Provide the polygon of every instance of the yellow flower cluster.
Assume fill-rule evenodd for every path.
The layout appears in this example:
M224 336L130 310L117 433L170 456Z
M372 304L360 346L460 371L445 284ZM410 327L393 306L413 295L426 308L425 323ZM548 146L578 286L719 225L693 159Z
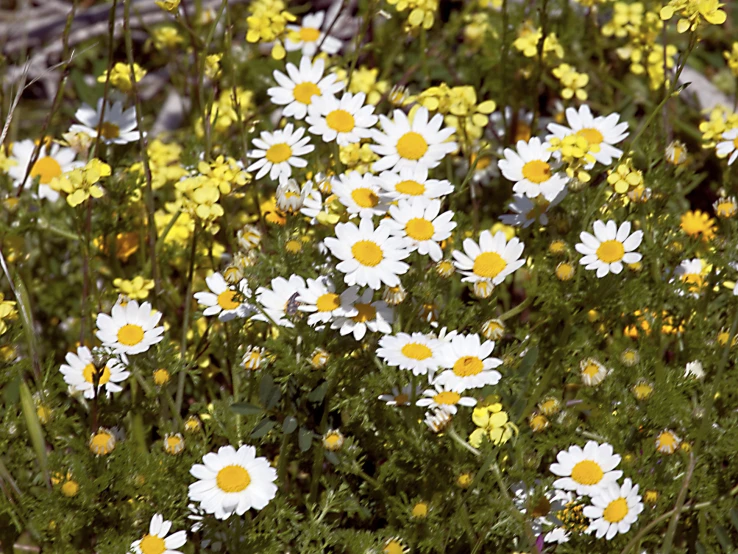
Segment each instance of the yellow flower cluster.
M157 234L161 237L162 233L169 227L169 231L164 239L165 244L177 245L184 248L188 243L195 227L195 223L194 219L189 213L180 211L177 203L166 204L166 210L159 210L155 212L155 222L157 230ZM172 222L176 216L176 219Z
M162 51L165 50L173 50L175 49L184 42L184 38L181 36L176 28L172 26L163 26L152 30L150 40L156 50Z
M275 42L271 55L276 59L283 59L285 55L284 47L278 41L285 33L288 24L296 20L295 16L286 10L286 4L281 0L257 0L250 5L250 14L247 18L248 29L246 39L249 43L268 42Z
M171 13L175 13L178 8L181 0L155 0L155 4L162 9Z
M539 44L543 36L542 28L535 28L530 21L526 21L521 27L517 39L513 42L513 46L526 57L532 58L537 56ZM555 33L551 33L544 39L543 46L543 60L548 61L554 58L561 59L564 55L563 48L559 42Z
M725 51L723 54L730 69L734 76L738 77L738 42L733 42L731 51Z
M469 443L476 448L480 446L485 435L496 446L506 443L513 435L518 433L518 429L509 419L507 412L502 410L502 404L498 403L494 403L489 405L475 408L472 415L472 420L477 427L471 434L469 438Z
M209 55L205 57L204 69L205 73L208 79L215 80L221 77L222 70L220 63L223 56L222 52L215 54Z
M8 327L6 321L14 320L17 316L17 311L15 308L16 302L7 300L4 299L4 294L0 291L0 335L6 334Z
M110 85L123 92L128 92L132 90L131 72L131 68L128 63L118 62L111 68L109 82L110 80ZM135 82L137 83L141 81L146 74L146 71L137 64L133 64ZM103 84L106 80L106 73L98 77L97 81Z
M232 188L245 185L251 179L251 175L245 172L241 167L236 160L230 157L225 157L221 155L215 160L209 163L202 161L198 163L198 171L203 175L209 178L213 185L217 186L221 194L227 194L231 192Z
M120 294L122 294L131 300L142 300L148 297L150 291L154 286L154 281L145 279L141 276L137 276L130 280L119 278L113 279L113 285Z
M182 147L175 143L166 144L159 139L155 139L148 145L147 150L152 178L152 188L156 190L171 182L176 181L187 175L187 170L180 163L180 159L182 151ZM137 173L142 177L139 184L143 184L144 170L143 163L139 162L130 165L130 171Z
M679 33L683 33L687 31L695 31L700 24L706 23L714 25L721 25L726 21L727 17L726 12L720 9L725 5L716 0L672 0L660 10L660 18L664 20L670 20L676 13L680 18L677 24L677 29Z
M738 128L738 113L734 113L724 106L720 105L710 111L709 120L700 123L699 129L702 134L703 148L713 148L720 139L722 134L731 129Z
M90 197L99 198L103 196L103 190L97 184L101 178L111 176L111 167L107 164L93 157L83 168L77 168L63 174L59 177L53 178L49 185L54 190L67 193L67 202L70 206L74 207L84 202Z
M556 137L551 138L550 142L551 146L550 151L555 152L560 152L561 160L566 165L566 172L569 177L578 179L580 182L585 183L589 182L591 178L590 174L586 171L585 167L596 162L593 154L599 152L600 148L598 144L591 143L583 136L576 134L572 134L566 136L561 139Z
M351 75L351 79L347 87L347 91L353 94L361 93L365 93L367 103L375 105L379 102L382 96L386 94L390 87L389 83L384 80L378 80L379 68L367 68L365 65L355 69ZM338 81L346 82L348 78L346 70L338 68L335 72Z
M438 10L439 0L388 0L389 4L394 5L399 12L410 11L405 25L406 31L415 30L420 28L429 29L433 26L434 22L435 14Z
M362 174L369 172L371 168L372 163L379 158L370 148L368 143L353 143L340 147L339 157L342 164L346 167L346 171L356 171Z
M178 201L183 209L192 216L200 220L204 227L214 235L220 229L214 222L224 214L222 206L218 203L222 194L227 194L221 187L230 192L230 184L212 178L208 175L196 175L182 180L174 185L178 193Z
M253 99L253 92L248 90L237 88L236 93L237 106L234 98L232 89L222 91L219 96L217 101L212 106L210 113L211 128L218 133L225 133L238 124L240 111L240 121L245 122L249 117L254 108ZM203 123L202 115L197 121L195 125L195 131L198 137L204 136ZM235 110L238 106L238 112Z
M589 76L585 73L578 73L573 67L565 63L560 65L552 70L553 75L558 79L562 87L561 95L563 99L569 100L575 97L582 102L587 99L587 93L584 89L589 82Z
M644 181L642 171L634 169L631 158L627 158L614 169L608 172L607 181L614 189L618 194L626 194L632 189L636 189L643 186Z
M6 156L5 148L0 147L0 172L6 172L13 166L17 165L17 161L13 159Z
M428 88L417 96L407 99L415 102L419 105L427 108L431 112L435 111L444 115L446 124L455 128L460 131L460 135L475 139L480 138L483 130L489 120L489 116L496 108L496 103L491 100L484 101L478 104L476 92L473 86L464 86L450 87L444 83L440 85ZM417 106L411 110L411 116L417 108Z
M464 36L464 40L473 50L478 50L484 43L488 35L495 35L489 16L485 13L469 14L465 19Z

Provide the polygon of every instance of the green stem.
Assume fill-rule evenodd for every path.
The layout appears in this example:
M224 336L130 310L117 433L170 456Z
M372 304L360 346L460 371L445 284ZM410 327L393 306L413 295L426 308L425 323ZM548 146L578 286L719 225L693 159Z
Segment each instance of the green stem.
M184 314L182 324L182 332L180 348L180 356L182 361L184 361L186 352L187 340L188 324L190 312L192 291L198 229L198 224L196 223L193 232L190 256L187 286L184 301ZM177 415L181 412L186 374L187 370L183 369L179 374L175 405Z

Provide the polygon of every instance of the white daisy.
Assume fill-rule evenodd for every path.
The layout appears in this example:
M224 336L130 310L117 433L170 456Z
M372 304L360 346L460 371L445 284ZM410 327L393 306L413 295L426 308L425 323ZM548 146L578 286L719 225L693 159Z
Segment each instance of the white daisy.
M391 218L384 220L383 224L388 226L394 236L407 238L410 252L416 250L422 255L428 255L433 261L438 262L442 257L442 250L438 243L450 237L453 230L458 225L452 220L454 215L450 210L439 215L441 204L440 200L428 200L421 197L417 197L411 200L401 199L397 205L390 206L389 211Z
M546 533L544 537L544 542L549 543L553 543L562 544L570 541L571 533L562 527L558 527Z
M106 103L105 111L102 115L102 125L100 126L101 114L104 100L102 98L98 100L96 109L86 104L77 110L75 117L81 124L74 124L69 128L69 133L84 133L93 138L97 138L97 130L99 126L102 140L105 144L125 144L139 140L141 134L135 130L137 125L135 107L130 108L124 112L122 102L118 101L111 103Z
M696 360L686 364L684 378L693 377L699 380L703 379L705 375L703 365L700 360Z
M59 198L59 193L48 185L54 178L59 177L64 173L80 166L81 162L75 162L76 152L70 148L63 148L53 142L50 146L42 147L37 160L31 169L28 180L25 185L27 189L31 188L30 184L35 177L39 179L38 194L40 198L55 201ZM7 170L8 175L13 179L15 188L20 187L31 160L35 145L33 140L28 139L13 144L10 157L16 163Z
M729 156L727 164L731 166L738 157L738 128L733 128L723 133L721 137L722 139L716 146L716 152L719 158L724 158Z
M683 260L680 264L674 271L674 277L669 282L682 284L684 290L677 291L681 295L685 294L684 289L697 298L706 284L705 279L709 271L708 265L704 261L699 258L695 258L690 260Z
M164 326L157 326L163 313L153 310L150 302L145 302L139 306L138 302L134 300L129 302L124 306L117 304L113 306L111 316L103 313L98 314L96 321L98 329L96 335L106 347L112 348L118 354L130 355L145 352L154 344L160 342L163 338Z
M340 147L359 142L363 138L368 138L372 135L370 130L376 123L378 118L374 113L374 105L364 105L365 97L364 93L353 94L345 92L340 100L331 95L322 96L314 99L308 108L308 115L306 120L309 125L308 131L316 135L320 135L325 143L335 140Z
M620 116L617 112L606 116L594 117L588 105L581 105L578 111L571 107L566 109L566 117L570 128L554 123L548 124L548 129L552 134L546 137L546 141L554 137L560 139L571 134L576 134L582 136L591 144L599 146L600 150L592 155L599 162L605 165L610 165L614 159L621 158L623 151L613 146L628 137L628 122L619 122Z
M352 308L357 311L354 315L336 318L331 325L331 329L338 329L341 336L352 334L355 340L362 340L368 330L387 334L392 332L392 324L394 320L394 312L383 300L373 301L374 291L371 289L367 289L353 301Z
M358 296L356 287L350 287L340 294L336 294L333 282L327 276L316 279L307 278L307 286L300 293L297 299L300 303L299 310L310 313L307 323L314 327L319 324L324 324L338 317L350 317L355 315L359 312L352 305Z
M455 250L451 253L455 260L454 264L465 277L463 281L472 283L484 280L489 280L495 285L502 283L506 277L524 265L525 259L519 259L524 249L524 244L515 237L508 242L503 232L499 231L493 236L490 231L486 230L480 234L479 244L468 238L463 241L464 252Z
M548 143L542 143L538 137L533 137L528 142L518 141L516 146L517 152L507 147L504 151L505 159L498 162L500 170L505 178L514 182L513 191L517 194L533 198L542 195L551 202L566 186L568 180L565 176L553 172L553 168L550 162L551 154Z
M98 383L97 395L104 388L108 397L113 393L122 391L122 387L118 385L130 376L130 372L126 371L124 366L117 358L110 356L98 356L99 361L105 361L105 365L100 376L95 366L95 357L87 346L79 346L76 353L68 352L65 358L67 363L60 366L60 372L64 375L64 380L74 392L83 392L85 398L91 399L95 397L94 383L96 379Z
M509 204L508 209L514 212L514 215L504 215L500 216L501 222L507 225L518 226L526 228L537 221L539 225L546 226L549 221L547 213L551 208L559 204L567 196L567 190L563 189L551 202L541 195L532 200L526 196L516 195L513 197L513 201Z
M585 385L590 386L595 386L600 384L605 378L608 375L609 371L605 366L593 358L587 358L580 361L581 378Z
M292 173L292 167L303 168L307 166L307 162L300 156L312 152L315 147L309 143L310 137L303 137L305 129L301 128L294 130L294 126L290 123L281 130L277 130L272 133L264 131L260 134L260 138L254 138L252 142L258 148L247 153L250 158L259 159L248 167L247 171L257 171L255 178L259 179L268 173L271 179L275 180L282 176L290 177Z
M326 12L322 11L305 15L302 20L300 26L292 25L286 25L289 32L284 48L288 51L302 50L303 56L314 57L319 48L322 52L332 55L337 54L342 45L342 41L332 36L324 34L321 30L325 22L327 28L330 24L330 21L325 21Z
M296 180L282 175L279 178L279 183L276 189L275 196L277 207L281 210L288 213L294 213L302 209L305 199L312 193L312 182L308 181L301 190Z
M139 540L133 542L130 549L136 554L181 554L178 548L183 546L186 542L186 531L179 531L168 536L170 530L173 522L164 519L161 514L155 514L151 519L148 533Z
M375 290L381 289L382 282L389 287L397 287L400 283L399 275L406 273L410 267L401 261L409 256L405 239L389 237L390 231L388 227L380 225L375 229L371 218L362 218L357 226L350 222L337 224L335 228L336 237L325 238L324 242L334 256L342 261L335 267L345 275L344 282L349 285L368 286Z
M451 390L462 392L468 389L476 388L497 384L502 377L500 373L494 369L502 364L501 360L491 356L495 344L492 340L482 343L478 334L464 335L458 334L449 341L445 341L440 353L439 359L441 367L446 369L436 378L435 383L446 386Z
M189 473L199 480L189 486L189 499L200 503L200 507L210 514L214 514L217 519L225 520L234 513L240 516L250 509L262 510L276 494L278 488L274 483L277 477L276 471L265 457L255 457L256 451L253 446L243 445L237 451L233 446L227 445L219 448L217 453L208 453L203 458L203 464L194 464Z
M614 471L621 459L620 455L613 454L613 447L607 443L599 444L594 441L588 441L584 449L574 444L567 450L560 451L557 455L557 463L551 464L550 471L561 478L553 482L555 488L574 491L580 495L594 495L600 487L616 482L622 475L622 471Z
M384 394L379 396L378 399L384 402L389 406L409 406L413 390L411 383L401 388L393 387L391 394ZM422 393L422 389L416 386L415 395L417 397Z
M215 272L206 278L206 283L211 292L198 292L193 295L198 302L205 307L203 315L207 317L217 315L220 321L228 321L238 317L243 318L249 316L253 309L245 300L250 297L251 293L245 280L241 280L237 287L226 282L221 273Z
M298 298L306 286L303 278L297 275L291 275L289 280L282 277L278 277L271 280L271 288L259 287L256 291L256 299L263 311L254 314L251 318L252 320L263 321L289 328L294 328L294 323L285 316L294 316L299 308Z
M638 493L639 485L633 485L630 479L626 478L621 486L614 482L602 487L592 495L591 501L592 505L584 507L583 514L593 520L587 530L587 534L594 532L597 539L604 537L609 541L618 534L627 533L630 529L631 525L637 521L639 514L643 511L644 506Z
M347 209L347 213L364 218L370 218L375 215L382 215L386 213L389 206L389 198L380 188L376 177L368 173L362 175L354 170L346 174L342 174L337 178L332 179L332 192Z
M415 375L433 375L440 365L439 357L442 344L439 340L431 336L416 332L411 335L406 333L399 333L395 335L389 335L382 337L379 341L376 354L386 362L388 366L398 367L403 370L410 370Z
M286 106L283 111L284 117L294 117L299 120L306 116L308 107L316 97L335 94L344 88L344 83L336 81L336 74L330 74L323 77L325 65L325 61L321 58L317 58L313 64L309 57L303 56L300 62L299 69L293 64L287 62L286 67L287 75L275 69L273 75L279 86L269 88L267 92L272 102L277 105Z
M581 243L575 244L575 249L584 256L580 260L580 264L585 266L585 270L597 270L596 277L601 278L610 273L619 274L623 268L623 263L632 264L641 260L641 254L634 252L642 242L643 231L636 231L631 234L631 224L627 220L618 227L615 221L610 220L606 223L598 219L593 225L594 235L583 231L580 235Z
M373 130L373 138L378 144L371 146L372 151L382 157L372 165L375 171L390 169L397 171L407 168L423 167L427 169L438 166L443 158L448 154L456 150L458 144L448 140L453 134L455 130L451 127L441 128L444 120L442 114L437 114L429 121L429 113L425 107L421 107L416 110L412 123L401 109L394 110L394 119L392 120L381 114L379 119L384 132Z
M450 387L435 383L433 388L423 391L423 397L416 402L416 406L426 407L430 410L441 410L452 415L456 414L458 405L469 407L477 405L477 401L474 397L463 396L458 392L454 391Z
M381 187L388 192L393 199L424 197L430 199L439 198L447 195L454 191L454 187L449 181L445 180L428 179L428 169L422 166L418 166L414 168L406 168L402 169L398 172L390 171L383 171L379 176L378 180Z

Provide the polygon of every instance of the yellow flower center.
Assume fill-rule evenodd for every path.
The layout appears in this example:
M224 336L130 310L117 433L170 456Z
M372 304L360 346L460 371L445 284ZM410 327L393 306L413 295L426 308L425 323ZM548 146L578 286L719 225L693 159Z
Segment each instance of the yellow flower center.
M526 123L518 122L515 134L515 142L522 140L526 142L531 138L532 134L532 130L530 126ZM479 165L476 167L479 168Z
M248 471L239 465L229 465L222 468L218 473L216 477L216 481L218 488L227 493L236 493L245 490L249 485L251 481Z
M494 278L507 267L507 263L497 252L484 252L475 258L473 269L473 273L478 276L485 278Z
M374 242L369 240L363 240L355 243L351 249L353 257L361 264L365 266L374 267L380 264L384 258L382 249Z
M443 405L456 405L461 398L460 394L452 391L444 391L435 395L433 398L436 404Z
M735 203L729 200L723 200L716 205L715 212L718 217L730 217L735 214L738 208Z
M483 371L484 367L482 362L477 356L465 356L460 358L454 363L453 370L454 374L460 377L466 377L476 375Z
M107 122L103 122L101 126L100 133L104 139L114 139L120 137L120 130L119 126L113 123Z
M428 504L423 502L419 502L413 507L412 512L412 516L418 518L423 518L427 516L428 512Z
M668 450L672 450L676 448L677 442L676 437L672 433L668 432L664 432L659 435L658 440L659 444L659 448Z
M315 84L311 82L304 82L296 85L293 90L293 95L296 101L306 105L310 105L312 97L316 95L321 96L321 89Z
M142 327L136 324L126 324L119 329L117 334L118 342L127 346L134 346L140 343L144 337L144 332Z
M702 275L698 274L685 274L682 278L684 283L689 284L689 290L693 292L697 292L703 287L704 283L704 279Z
M591 144L598 145L602 143L604 139L602 133L598 130L594 128L583 128L576 133L577 135L582 137L586 140Z
M647 383L639 383L634 388L634 394L638 400L642 400L647 398L653 393L653 388Z
M319 29L307 27L300 28L299 34L300 40L304 42L314 42L318 40L320 36L320 32Z
M86 382L93 384L94 382L94 378L98 372L94 365L91 362L84 367L83 371L83 375ZM106 384L109 380L111 374L109 369L106 365L102 372L102 374L99 378L98 384L102 385Z
M405 230L408 236L413 239L419 241L425 241L431 239L435 231L432 222L429 221L423 218L413 218L408 221L405 227Z
M29 175L33 178L38 176L40 184L48 184L52 179L61 175L62 171L60 164L53 158L47 156L37 160L32 169Z
M169 381L170 377L170 373L165 369L161 368L154 371L153 376L154 383L158 386L163 386Z
M177 436L172 436L167 438L165 442L166 450L169 453L177 453L179 450L182 443L182 439Z
M580 484L589 486L597 484L602 480L604 473L598 463L590 460L584 460L577 463L572 470L571 476L574 481Z
M266 153L266 157L268 161L274 164L281 163L287 161L292 155L292 150L290 146L286 143L278 143L273 145L268 149Z
M420 361L424 360L432 356L432 350L427 346L419 343L411 342L404 345L401 350L401 353L408 358Z
M329 448L335 448L343 440L341 436L335 433L331 433L324 438L325 445Z
M328 293L319 297L316 302L316 307L319 312L332 312L340 307L340 299L339 295L332 293Z
M376 319L376 308L369 303L354 303L354 308L358 310L358 313L352 318L354 322L360 323L364 323Z
M353 115L342 109L338 109L330 112L326 117L326 123L328 127L340 133L346 133L352 131L355 126L355 121Z
M379 198L373 190L369 188L357 188L352 191L351 194L352 199L362 208L374 208L379 202Z
M94 454L107 454L111 452L114 446L114 437L108 432L102 431L95 434L91 440L90 448Z
M623 258L625 251L622 243L616 240L609 240L601 243L596 252L597 257L602 261L609 264L610 263L619 262Z
M416 132L411 131L404 134L398 141L396 147L398 153L400 157L411 160L419 160L424 156L428 149L428 144L422 135Z
M733 143L735 148L738 149L738 138L737 136L734 140L733 138Z
M241 304L235 300L236 292L227 288L226 290L219 294L217 298L217 302L220 307L224 310L233 310L237 308Z
M524 178L534 183L539 184L551 179L551 169L549 164L540 160L533 160L524 164L522 171Z
M404 549L402 544L395 540L391 540L384 546L383 550L383 554L404 554Z
M146 534L138 545L143 554L162 554L166 551L165 540L157 536Z
M600 371L600 367L596 364L592 362L589 362L582 371L583 374L593 379Z
M419 196L424 194L426 189L425 185L413 180L405 180L400 182L395 186L395 190L400 193L409 195L414 196Z
M628 508L627 501L621 497L609 503L603 513L603 518L610 523L619 523L628 513Z

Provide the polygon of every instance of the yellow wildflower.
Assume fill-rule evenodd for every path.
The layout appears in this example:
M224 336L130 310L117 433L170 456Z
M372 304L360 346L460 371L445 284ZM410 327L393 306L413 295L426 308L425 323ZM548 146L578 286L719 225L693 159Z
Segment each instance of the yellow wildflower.
M507 412L502 410L502 404L498 403L494 403L487 406L478 407L473 410L472 420L478 428L469 436L469 443L476 448L480 447L483 437L487 436L491 440L494 445L498 446L508 441L513 435L518 433L518 429L509 419Z
M148 297L150 291L154 286L154 281L145 279L141 276L137 276L130 280L119 278L114 279L113 284L117 291L132 300L142 300Z
M695 31L700 24L707 23L714 25L721 25L726 21L727 17L726 12L720 9L725 5L716 0L672 0L660 10L660 19L669 20L677 13L680 18L677 24L677 32L682 33L689 31Z
M70 206L74 207L84 202L90 197L99 198L103 196L103 189L97 185L101 178L111 176L111 169L109 165L93 157L84 168L77 168L63 174L59 177L55 177L49 184L52 189L67 193L67 202Z
M4 294L0 291L0 335L6 334L8 327L6 321L14 320L17 316L17 311L15 308L16 302L7 300L4 299Z
M131 68L129 64L121 62L116 62L111 70L109 79L110 85L118 89L123 92L128 92L132 90L131 73ZM137 64L133 64L135 82L137 83L141 81L146 74L146 71ZM106 75L104 74L98 77L97 81L103 84L106 80Z
M589 81L589 76L585 73L578 73L572 66L564 63L553 69L552 73L560 82L563 88L561 94L564 99L568 100L575 97L579 100L583 101L587 99L587 94L584 89Z
M180 0L155 0L155 4L162 9L171 13L176 12L180 4Z
M625 194L630 190L643 186L643 175L641 170L634 169L631 158L627 158L622 162L613 170L609 171L607 181L614 189L618 194Z

